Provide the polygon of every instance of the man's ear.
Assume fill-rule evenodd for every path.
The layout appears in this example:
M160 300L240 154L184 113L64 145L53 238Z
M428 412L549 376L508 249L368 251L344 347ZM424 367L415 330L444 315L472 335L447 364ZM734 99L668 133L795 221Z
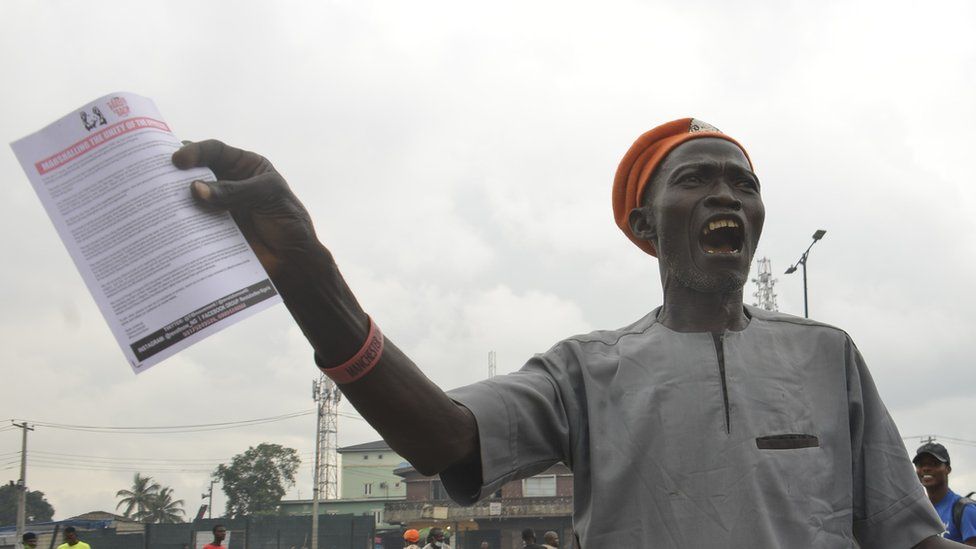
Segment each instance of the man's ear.
M656 221L654 215L650 206L647 205L635 208L630 211L628 221L631 231L637 238L650 241L656 245L657 240Z

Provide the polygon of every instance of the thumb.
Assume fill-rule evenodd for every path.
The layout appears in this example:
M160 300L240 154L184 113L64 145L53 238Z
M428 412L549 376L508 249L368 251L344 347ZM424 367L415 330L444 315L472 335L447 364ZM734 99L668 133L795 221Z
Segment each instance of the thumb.
M266 201L277 194L284 186L284 180L275 172L271 171L260 174L250 178L238 181L228 181L224 180L212 181L195 180L191 184L191 191L195 198L213 207L230 210L235 210L250 206L253 206Z

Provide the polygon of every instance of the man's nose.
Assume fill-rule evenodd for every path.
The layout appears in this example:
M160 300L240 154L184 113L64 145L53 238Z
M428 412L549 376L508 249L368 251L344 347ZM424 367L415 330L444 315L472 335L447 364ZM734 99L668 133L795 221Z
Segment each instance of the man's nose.
M728 185L724 183L719 183L712 194L707 197L705 201L705 206L713 208L725 208L737 211L741 209L742 203L731 191Z

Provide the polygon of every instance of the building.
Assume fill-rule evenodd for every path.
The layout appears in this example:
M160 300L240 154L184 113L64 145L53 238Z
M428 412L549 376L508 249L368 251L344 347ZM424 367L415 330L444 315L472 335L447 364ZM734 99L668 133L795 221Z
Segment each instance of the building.
M384 440L372 442L339 448L338 452L341 456L340 499L392 500L403 499L407 496L404 480L393 472L407 462L390 448Z
M398 530L398 526L390 524L384 519L385 504L390 501L400 501L406 497L406 486L403 478L393 472L407 465L403 458L394 452L383 440L339 448L338 452L341 456L339 480L340 487L338 500L319 500L320 514L333 515L373 515L377 531ZM279 503L279 511L286 515L312 515L312 499L284 500Z
M516 549L522 547L520 535L523 528L534 528L541 543L542 534L548 530L558 531L564 547L572 547L573 476L570 470L560 463L531 478L506 483L491 497L471 507L462 507L450 500L438 477L426 477L420 474L382 440L340 448L340 500L320 500L320 513L327 515L371 515L375 521L377 537L386 549L399 549L402 545L401 532L408 528L423 529L438 526L449 532L453 549L479 549L481 541L488 541L492 549ZM312 500L282 500L279 509L283 515L311 515Z
M438 477L424 477L409 464L395 471L406 482L406 500L386 502L386 522L402 524L402 528L422 529L437 526L450 532L454 549L479 549L481 541L488 541L493 549L517 549L522 547L521 532L525 527L535 529L540 544L544 531L553 530L559 533L562 547L572 547L573 474L565 465L557 464L536 476L506 483L492 496L470 507L463 507L451 501Z

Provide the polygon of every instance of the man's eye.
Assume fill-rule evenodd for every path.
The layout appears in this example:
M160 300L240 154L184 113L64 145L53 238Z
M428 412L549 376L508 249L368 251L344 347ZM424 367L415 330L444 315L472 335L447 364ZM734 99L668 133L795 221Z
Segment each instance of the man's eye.
M703 179L699 176L695 175L685 175L680 178L678 182L681 184L694 185L698 185L703 183Z
M753 179L745 178L737 181L737 186L754 190L758 189L758 185Z

